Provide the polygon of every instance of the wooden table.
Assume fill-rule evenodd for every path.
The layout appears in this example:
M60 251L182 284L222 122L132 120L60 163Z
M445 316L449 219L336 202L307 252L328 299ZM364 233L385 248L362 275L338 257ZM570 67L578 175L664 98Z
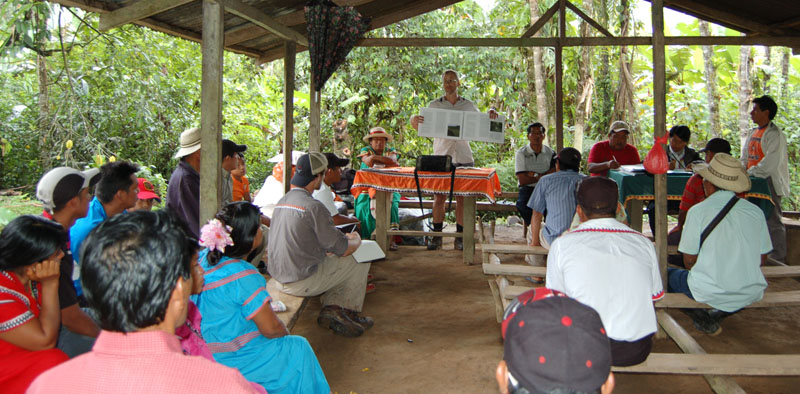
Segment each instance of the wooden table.
M417 193L413 167L395 167L386 169L373 169L359 170L356 174L351 192L355 198L361 193L369 193L372 198L376 199L376 242L386 252L389 242L389 235L411 235L415 236L430 235L429 233L414 231L389 231L391 199L393 192L406 193ZM476 203L476 197L483 197L492 202L501 194L501 186L495 170L491 168L458 168L456 172L454 186L454 197L464 197L463 218L464 229L469 229L462 234L454 233L443 233L444 236L463 237L463 258L466 265L474 263L475 245L474 238ZM448 195L450 190L451 173L419 172L420 187L423 194L433 194Z
M617 182L619 189L619 200L625 207L628 213L630 227L638 231L642 231L643 217L643 201L654 201L654 178L652 174L644 173L631 173L615 170L609 170L609 177ZM767 218L771 212L773 205L766 179L754 177L750 177L752 186L750 191L744 194L744 197L761 208ZM667 176L667 199L680 201L686 184L691 176L691 172L671 172Z

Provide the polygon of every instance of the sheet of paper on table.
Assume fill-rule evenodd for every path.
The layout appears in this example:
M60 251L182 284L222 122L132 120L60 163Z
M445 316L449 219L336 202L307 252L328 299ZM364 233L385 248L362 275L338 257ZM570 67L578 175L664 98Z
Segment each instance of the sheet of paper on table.
M621 165L619 169L620 171L632 174L641 173L646 173L646 171L643 164L635 164L633 165Z
M458 111L426 108L422 108L420 113L426 120L419 125L418 135L424 137L500 143L504 143L504 135L505 117L500 115L495 119L491 119L487 113L468 111Z
M385 258L385 254L378 245L376 241L370 240L362 240L361 244L357 250L353 253L353 257L360 263L364 263L381 259Z

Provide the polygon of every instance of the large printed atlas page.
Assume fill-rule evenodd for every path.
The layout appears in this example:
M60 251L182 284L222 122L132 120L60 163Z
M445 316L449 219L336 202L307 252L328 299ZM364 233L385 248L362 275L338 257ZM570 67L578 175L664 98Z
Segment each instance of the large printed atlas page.
M419 124L418 135L424 137L452 139L500 143L504 143L504 133L505 117L500 115L495 119L491 119L487 113L483 113L471 111L460 111L426 108L421 108L420 114L425 118L424 122Z

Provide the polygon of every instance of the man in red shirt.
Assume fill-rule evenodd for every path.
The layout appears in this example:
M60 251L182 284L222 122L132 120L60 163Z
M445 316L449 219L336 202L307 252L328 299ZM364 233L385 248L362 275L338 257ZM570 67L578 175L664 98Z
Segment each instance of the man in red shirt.
M595 143L591 148L588 159L588 172L593 176L608 176L608 169L616 169L623 165L641 164L641 160L638 152L634 146L627 143L628 137L631 129L625 121L614 121L611 126L608 133L608 140Z
M702 201L706 198L702 183L702 177L698 174L694 174L689 179L686 184L680 203L679 209L678 222L677 226L671 229L668 235L668 245L678 245L680 241L682 231L689 208ZM698 153L705 153L705 162L710 163L716 153L723 153L730 154L731 148L729 142L721 138L713 138L707 142L705 148L701 149ZM669 262L682 267L682 254L670 256Z

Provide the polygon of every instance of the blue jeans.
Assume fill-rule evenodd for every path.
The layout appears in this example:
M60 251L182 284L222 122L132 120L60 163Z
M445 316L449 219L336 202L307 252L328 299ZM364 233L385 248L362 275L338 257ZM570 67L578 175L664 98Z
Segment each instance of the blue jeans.
M529 226L531 222L532 214L532 209L528 207L528 203L531 196L534 190L534 187L528 186L519 186L518 191L518 198L516 204L517 209L521 216L524 222L525 226Z
M688 285L688 278L689 270L667 267L668 271L667 291L674 293L682 293L688 296L689 298L694 299L694 298Z

